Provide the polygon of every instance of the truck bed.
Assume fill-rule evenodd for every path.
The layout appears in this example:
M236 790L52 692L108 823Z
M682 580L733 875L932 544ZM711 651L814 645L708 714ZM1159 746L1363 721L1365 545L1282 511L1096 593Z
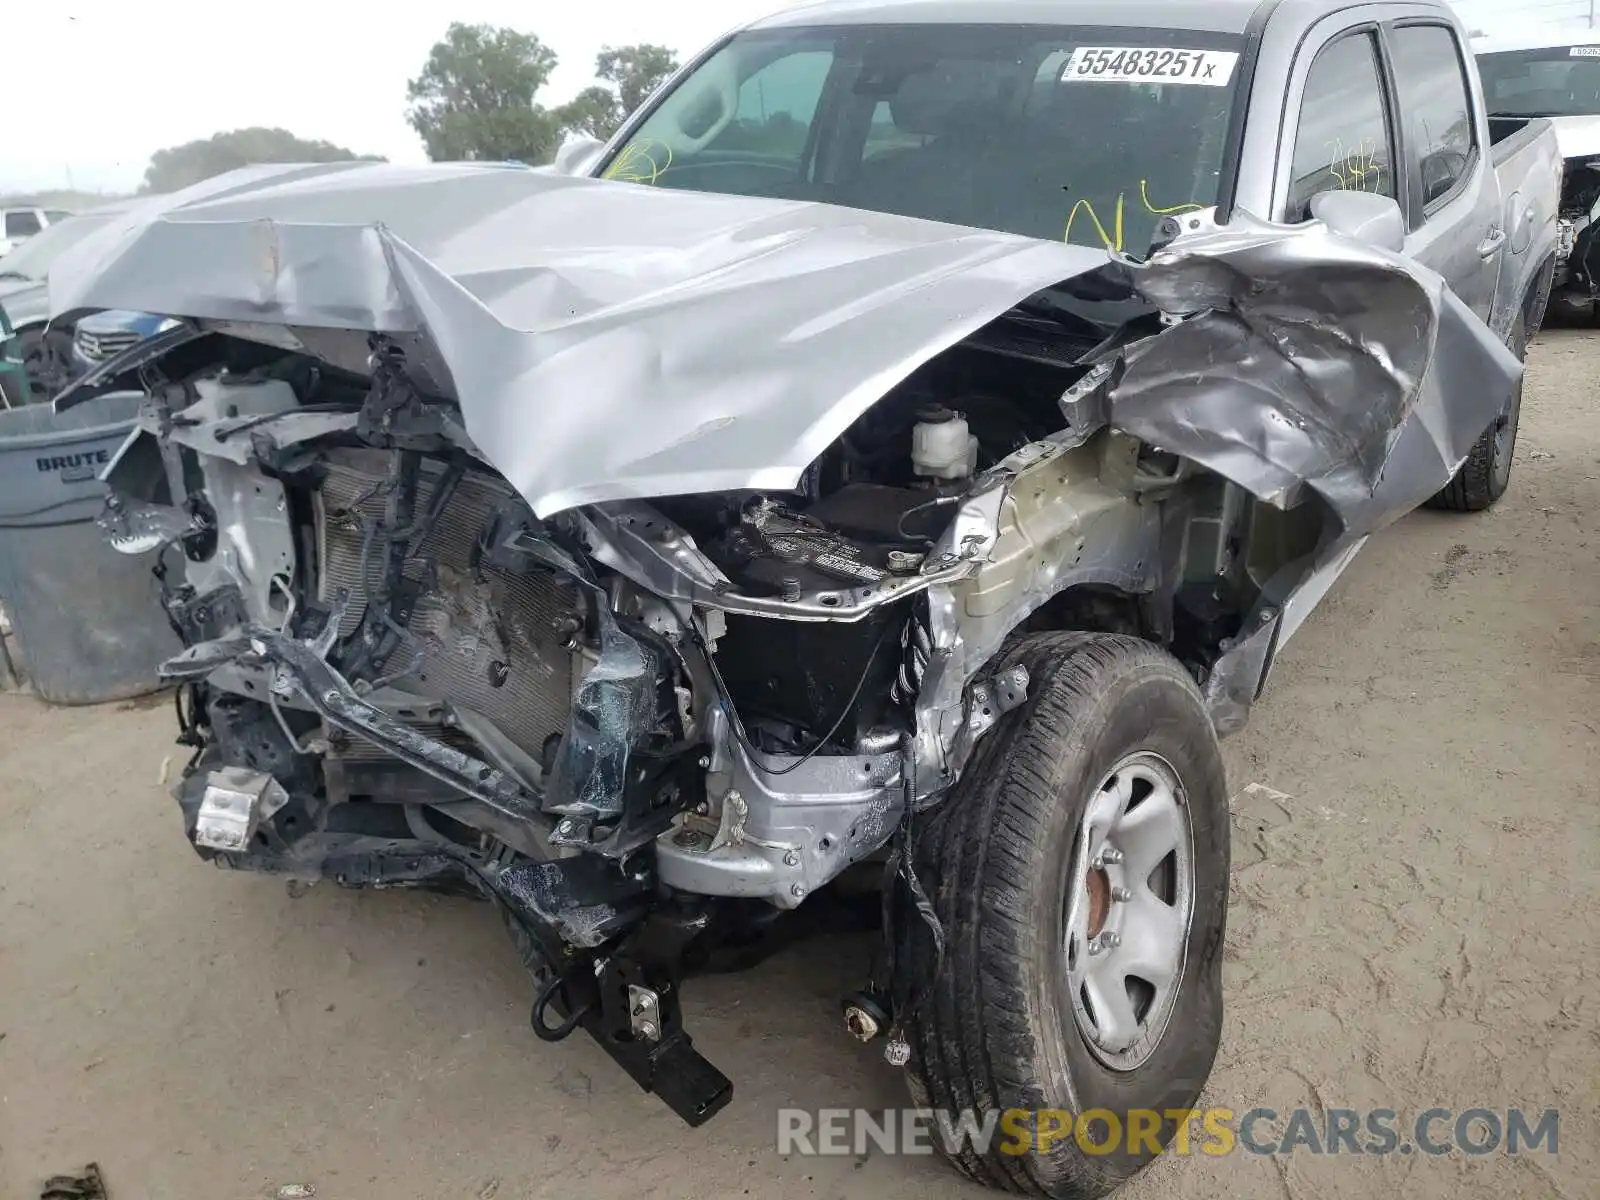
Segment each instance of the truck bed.
M1490 116L1488 120L1491 148L1491 161L1498 165L1506 156L1514 154L1525 145L1538 139L1545 129L1551 129L1553 138L1553 127L1549 119L1544 117L1510 117Z
M1490 162L1499 180L1504 203L1501 220L1506 239L1495 308L1496 331L1505 337L1519 312L1523 316L1525 333L1531 337L1541 324L1554 270L1559 188L1551 186L1551 179L1559 181L1564 167L1555 131L1549 118L1490 117Z

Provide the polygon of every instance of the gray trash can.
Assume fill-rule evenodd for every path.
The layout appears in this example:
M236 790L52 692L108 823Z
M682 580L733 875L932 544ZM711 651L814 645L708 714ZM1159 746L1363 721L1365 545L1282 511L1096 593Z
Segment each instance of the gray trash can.
M112 393L57 413L47 404L0 412L0 602L8 612L14 637L36 693L55 704L86 704L138 696L158 689L157 664L182 649L166 620L153 570L155 555L125 556L109 547L95 521L103 506L104 486L96 479L133 427L141 396L137 393Z

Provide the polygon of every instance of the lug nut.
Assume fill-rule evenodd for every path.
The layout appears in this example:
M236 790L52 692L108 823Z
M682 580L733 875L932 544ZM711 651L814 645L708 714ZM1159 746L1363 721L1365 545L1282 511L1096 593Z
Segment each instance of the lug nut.
M1105 846L1095 860L1093 865L1098 869L1102 869L1105 865L1115 865L1123 862L1124 856L1122 852L1111 846Z
M1116 950L1121 944L1120 935L1111 931L1107 931L1090 941L1087 946L1089 956L1097 956L1109 950Z
M1130 889L1120 886L1113 886L1110 893L1113 901L1122 902L1126 902L1132 899L1132 893Z

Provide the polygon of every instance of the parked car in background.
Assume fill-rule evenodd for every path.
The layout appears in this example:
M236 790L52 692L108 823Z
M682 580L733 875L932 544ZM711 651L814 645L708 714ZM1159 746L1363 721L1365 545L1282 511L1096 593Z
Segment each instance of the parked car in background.
M72 373L74 377L93 369L142 341L177 323L170 319L146 313L123 310L110 310L80 318L75 328L72 341Z
M1484 37L1473 42L1491 123L1515 118L1548 117L1554 126L1564 166L1559 218L1557 268L1551 299L1562 308L1600 317L1600 255L1595 254L1600 233L1600 30L1544 30L1525 35Z
M160 325L160 317L143 321L145 314L120 314L96 327L102 332L80 353L74 345L74 325L57 322L47 328L49 316L47 274L58 256L133 207L133 203L118 203L77 215L66 214L0 261L0 304L17 336L20 354L31 380L34 399L48 399L78 375L108 357L110 346L130 345ZM9 377L5 385L10 403L20 403L20 391Z
M65 210L30 207L9 207L0 209L0 256L4 256L44 229L73 215Z

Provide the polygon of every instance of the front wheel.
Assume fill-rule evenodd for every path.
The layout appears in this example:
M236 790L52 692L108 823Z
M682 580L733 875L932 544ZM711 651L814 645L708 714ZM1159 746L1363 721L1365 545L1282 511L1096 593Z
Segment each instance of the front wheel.
M917 857L945 935L946 956L924 1003L908 1024L910 1086L919 1105L981 1122L997 1110L1002 1119L988 1149L939 1147L960 1171L992 1187L1055 1198L1102 1197L1159 1154L1177 1133L1176 1111L1192 1108L1210 1072L1222 1031L1221 965L1229 872L1229 825L1225 777L1214 731L1194 682L1170 654L1137 639L1097 633L1029 636L1007 657L1030 671L1029 697L982 745L952 793L922 828ZM914 972L928 970L932 941L919 921L896 960Z

